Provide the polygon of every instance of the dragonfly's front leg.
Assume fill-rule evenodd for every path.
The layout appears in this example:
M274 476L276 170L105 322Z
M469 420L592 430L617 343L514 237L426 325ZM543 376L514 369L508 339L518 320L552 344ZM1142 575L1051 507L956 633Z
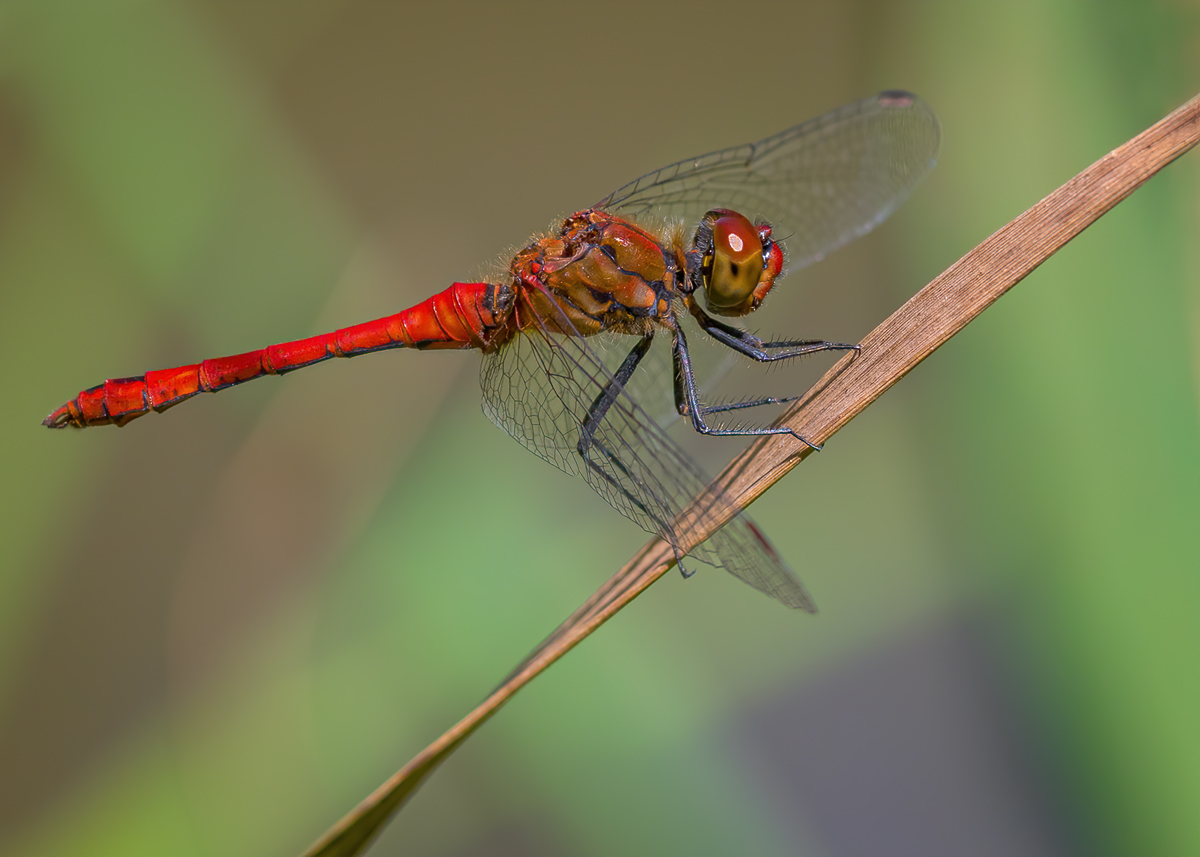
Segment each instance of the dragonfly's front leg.
M816 451L822 448L785 426L750 428L722 428L710 426L703 418L709 414L794 401L800 397L770 397L715 406L705 406L700 403L699 396L685 336L681 328L676 324L673 337L674 383L676 407L679 413L690 418L694 429L699 433L711 436L755 436L789 434ZM857 346L821 342L817 343L805 341L792 344L795 353L775 357L768 355L764 360L780 359L823 350L842 349L857 350ZM740 332L710 319L717 326L731 332ZM760 343L758 347L769 347L778 343L762 343L753 337L749 338ZM737 348L744 353L754 356L747 351ZM804 349L809 346L824 346Z
M711 318L697 308L691 313L703 330L719 342L759 362L770 362L798 357L824 351L860 351L861 345L831 342L820 340L788 340L765 342L748 332Z

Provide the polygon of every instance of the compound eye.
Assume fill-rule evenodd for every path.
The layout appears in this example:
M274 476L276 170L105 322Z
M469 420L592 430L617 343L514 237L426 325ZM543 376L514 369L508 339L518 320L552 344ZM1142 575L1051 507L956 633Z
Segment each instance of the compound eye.
M711 269L706 285L707 304L713 311L736 310L748 301L759 283L764 267L763 243L758 230L747 218L738 213L725 210L714 222L712 228Z

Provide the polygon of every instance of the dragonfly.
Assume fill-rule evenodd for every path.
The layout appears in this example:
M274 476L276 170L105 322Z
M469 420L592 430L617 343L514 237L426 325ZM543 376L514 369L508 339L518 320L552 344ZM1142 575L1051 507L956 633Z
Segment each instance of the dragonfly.
M238 355L112 380L82 391L43 420L51 428L123 425L151 411L164 411L201 392L215 392L267 375L279 375L328 360L396 348L480 350L483 412L536 456L583 480L618 512L670 544L684 577L691 576L685 557L721 568L789 607L816 612L810 593L762 532L722 491L714 489L700 467L650 414L638 393L638 369L656 341L669 343L675 409L702 436L756 436L796 433L784 426L732 424L728 421L766 405L794 401L798 396L748 398L714 404L704 402L688 340L690 328L750 361L767 364L818 353L858 351L854 344L811 339L765 340L725 319L743 318L758 309L785 270L798 270L878 225L893 212L935 164L940 141L939 123L925 101L906 91L885 91L757 141L678 161L626 184L515 253L506 276L493 283L456 283L422 302L384 318ZM681 536L684 513L694 525L725 523L700 545L686 546Z

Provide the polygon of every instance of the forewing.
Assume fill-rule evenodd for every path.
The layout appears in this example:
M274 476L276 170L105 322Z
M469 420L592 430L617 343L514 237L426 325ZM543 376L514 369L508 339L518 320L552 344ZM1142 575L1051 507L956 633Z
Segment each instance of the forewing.
M517 336L497 352L485 355L481 375L484 410L488 417L528 449L565 472L580 477L621 514L670 543L680 557L683 553L676 529L678 516L701 498L693 510L701 523L729 514L734 506L725 493L713 491L700 468L645 412L623 388L619 390L609 411L595 428L590 445L580 452L581 431L592 407L607 385L615 384L613 372L638 339L605 334L624 347L592 349L582 337L555 334L536 327ZM722 567L752 586L791 607L815 611L805 587L748 517L740 514L688 554L704 562Z
M636 219L680 219L691 226L712 208L729 208L771 222L776 238L785 240L790 268L802 267L869 231L891 214L935 164L941 136L938 122L929 107L912 93L893 91L855 102L754 143L721 150L666 166L627 184L593 207Z

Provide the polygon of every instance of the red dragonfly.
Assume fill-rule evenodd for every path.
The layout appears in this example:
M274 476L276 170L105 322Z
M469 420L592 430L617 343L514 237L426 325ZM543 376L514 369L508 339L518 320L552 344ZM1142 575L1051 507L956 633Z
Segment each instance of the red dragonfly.
M702 403L683 323L689 316L703 334L756 362L784 361L816 352L856 350L857 345L805 339L765 341L716 317L743 317L758 308L786 266L780 234L787 236L787 267L803 267L880 224L934 165L940 137L937 119L917 95L889 90L752 143L680 161L641 177L566 219L555 233L533 240L513 258L506 282L457 284L396 315L248 353L106 382L78 394L43 421L48 428L124 425L151 410L162 411L200 392L213 392L269 374L281 374L326 360L395 348L481 350L483 408L488 417L536 455L585 481L619 512L672 545L682 570L684 555L674 522L702 496L701 518L727 517L733 510L730 498L712 492L700 467L649 417L629 387L656 338L670 342L676 410L702 435L752 436L793 432L785 427L719 426L720 415L796 399L772 397L712 405ZM718 566L790 607L815 610L804 585L745 514L736 516L689 555Z

